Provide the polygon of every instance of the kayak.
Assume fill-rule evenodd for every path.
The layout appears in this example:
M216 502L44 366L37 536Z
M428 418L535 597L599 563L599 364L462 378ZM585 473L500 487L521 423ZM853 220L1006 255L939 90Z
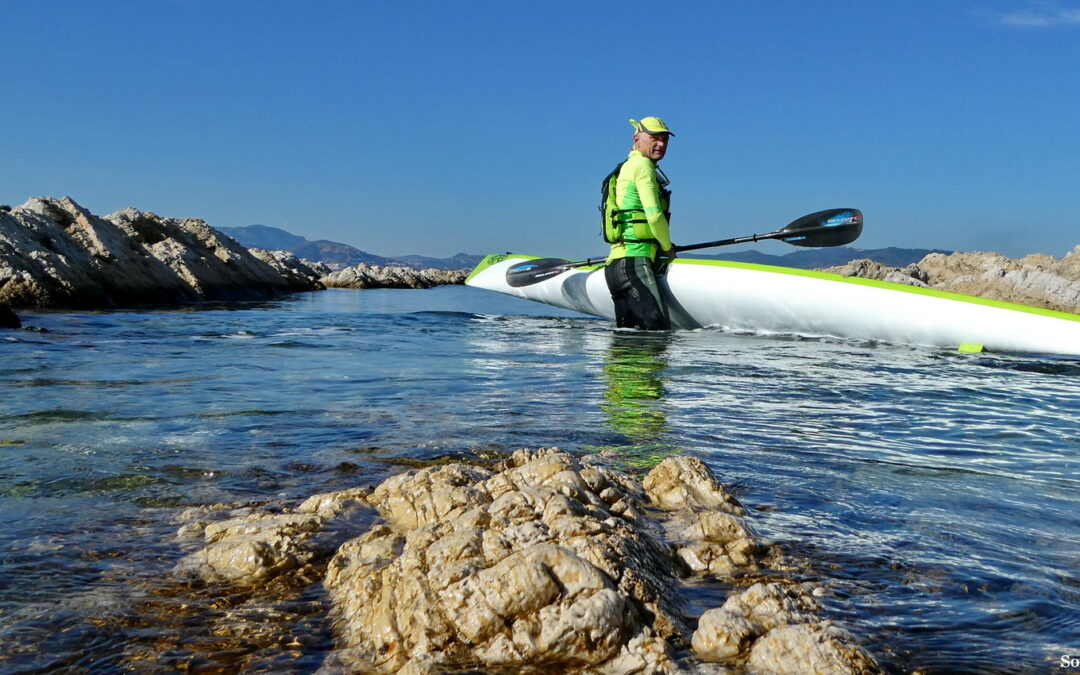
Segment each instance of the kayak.
M658 277L659 286L667 302L674 329L713 327L729 331L861 339L976 351L1080 356L1080 315L919 287L808 270L730 261L677 258ZM612 320L615 312L601 265L572 268L530 284L510 286L506 272L513 266L540 258L526 255L498 254L485 257L467 277L465 284Z

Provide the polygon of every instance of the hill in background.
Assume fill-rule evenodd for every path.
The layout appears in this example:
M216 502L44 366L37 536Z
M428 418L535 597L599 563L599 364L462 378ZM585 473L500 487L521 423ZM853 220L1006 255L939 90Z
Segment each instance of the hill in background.
M465 269L474 267L484 256L461 253L449 258L435 258L413 255L392 258L366 252L346 244L325 240L309 240L281 229L262 225L250 225L242 227L222 227L217 229L229 236L245 247L272 250L287 250L304 259L321 262L336 270L352 267L362 263L373 265L401 265L417 269L431 268L444 269Z
M284 230L259 224L242 227L221 227L216 229L231 237L246 248L259 248L267 250L291 250L292 247L301 245L307 241L304 237L290 233Z
M764 254L753 250L711 255L699 255L695 253L693 257L709 259L724 260L790 267L802 269L817 269L843 265L854 260L867 258L891 267L903 267L918 262L931 253L949 254L951 251L936 249L907 249L891 247L880 249L862 249L847 247L830 247L828 248L806 248L782 255Z
M251 225L243 227L223 227L218 229L246 247L273 250L287 250L302 258L323 263L337 270L363 263L375 265L402 265L417 269L431 268L444 269L470 269L480 262L482 255L460 253L448 258L435 258L413 255L390 258L366 252L346 244L325 240L311 241L281 229L262 225ZM847 247L806 248L782 255L766 254L752 250L712 254L693 253L691 257L783 266L804 269L815 269L843 265L853 260L868 258L887 266L903 267L917 262L930 253L952 253L944 250L890 248L876 249L862 249Z

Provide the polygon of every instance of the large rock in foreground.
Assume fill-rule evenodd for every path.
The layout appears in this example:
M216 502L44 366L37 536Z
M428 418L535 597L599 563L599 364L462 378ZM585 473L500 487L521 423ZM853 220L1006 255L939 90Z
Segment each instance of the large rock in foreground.
M419 270L404 266L385 266L361 264L323 276L320 281L328 288L366 289L371 288L424 289L442 285L462 285L468 274L468 270L445 270L434 268Z
M667 458L640 483L593 457L577 457L554 450L518 451L493 469L452 463L393 476L372 490L354 489L312 497L295 509L245 510L213 523L188 520L181 533L203 537L205 546L186 557L176 568L177 574L254 590L296 575L308 580L321 579L329 595L337 647L324 662L320 673L403 673L486 672L652 674L691 672L813 672L859 674L877 671L877 663L847 632L817 617L821 605L802 584L784 583L756 584L702 616L691 640L697 662L687 655L694 619L685 615L683 577L695 575L731 584L756 567L763 548L745 521L746 509L722 487L703 461L687 457ZM192 517L200 519L213 511L197 510Z
M1042 254L1033 254L1020 259L1011 259L999 254L982 252L945 254L937 253L928 255L919 262L904 268L888 267L867 259L853 261L843 266L830 268L825 271L841 274L888 281L1069 312L1080 313L1080 245L1062 259Z
M317 281L320 270L307 269L298 261L283 262L258 257L198 219L170 219L128 208L102 218L94 215L69 198L57 199L38 197L10 211L0 211L0 302L15 307L114 307L144 304L169 304L210 300L261 299L288 292L321 288Z
M661 672L671 667L666 638L685 632L672 570L674 561L665 545L636 522L643 497L640 488L618 475L558 453L517 453L501 473L454 465L395 476L376 488L369 500L389 523L343 546L331 562L325 582L333 600L345 649L338 655L350 669L396 672L403 667L461 667L473 663L505 668L545 667L561 673L610 662L608 672Z

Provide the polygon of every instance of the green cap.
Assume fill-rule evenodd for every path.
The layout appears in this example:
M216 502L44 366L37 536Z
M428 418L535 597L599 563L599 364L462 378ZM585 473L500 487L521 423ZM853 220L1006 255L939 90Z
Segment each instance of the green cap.
M644 132L654 135L664 133L674 136L675 135L667 126L662 119L654 116L650 116L642 119L640 122L633 119L629 120L630 124L634 127L636 132Z

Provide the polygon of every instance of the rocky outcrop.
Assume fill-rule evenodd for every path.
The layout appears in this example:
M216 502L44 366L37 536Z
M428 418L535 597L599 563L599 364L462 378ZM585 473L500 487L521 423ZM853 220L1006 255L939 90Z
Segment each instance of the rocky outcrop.
M311 280L318 272L284 273L281 266L261 260L199 219L169 219L128 207L103 218L94 215L69 198L57 199L38 197L8 212L0 212L0 301L15 307L57 307L61 306L112 307L132 305L263 298L290 291L309 290L317 287Z
M771 675L804 675L808 673L834 674L839 673L872 673L880 671L875 659L862 648L858 647L850 633L829 621L817 623L802 623L778 627L769 631L754 643L746 664L747 670L752 673L767 673Z
M285 250L266 250L253 248L248 250L253 256L271 266L294 287L300 290L322 290L326 288L319 279L333 272L325 263L298 258L295 254Z
M929 254L918 263L902 268L888 267L869 260L857 260L840 267L829 268L825 271L851 276L889 281L1068 312L1080 313L1080 245L1062 259L1042 254L1033 254L1020 259L1011 259L996 253L977 253Z
M518 452L491 468L452 464L401 473L371 490L359 489L312 497L296 509L196 510L186 513L181 534L205 542L178 565L175 574L252 589L298 574L309 580L321 579L333 605L331 611L337 646L323 665L323 672L412 673L469 672L679 673L690 667L685 647L692 646L697 659L752 672L874 673L878 666L849 633L817 617L821 607L809 588L777 582L752 586L701 617L695 632L682 600L683 576L734 583L738 574L754 569L765 548L745 522L746 510L699 459L667 458L640 483L594 457L577 457L551 449Z
M710 609L702 615L692 639L693 650L703 661L726 662L745 654L745 666L749 672L800 675L804 673L869 673L878 671L878 665L870 654L858 646L852 635L832 622L818 620L821 604L803 586L774 583L757 583L741 593L730 596L720 608Z
M433 268L418 270L404 266L385 266L361 264L326 275L319 280L328 288L345 288L358 289L377 288L422 289L442 285L458 285L463 284L469 270L445 270Z
M452 465L391 478L373 492L371 501L389 524L343 547L331 562L325 583L335 604L340 636L348 648L338 653L351 669L396 672L403 668L461 667L470 663L506 668L544 667L564 672L614 661L611 672L661 672L671 667L666 640L684 631L669 551L647 529L636 526L642 502L641 489L602 467L587 466L565 454L518 452L499 473Z

